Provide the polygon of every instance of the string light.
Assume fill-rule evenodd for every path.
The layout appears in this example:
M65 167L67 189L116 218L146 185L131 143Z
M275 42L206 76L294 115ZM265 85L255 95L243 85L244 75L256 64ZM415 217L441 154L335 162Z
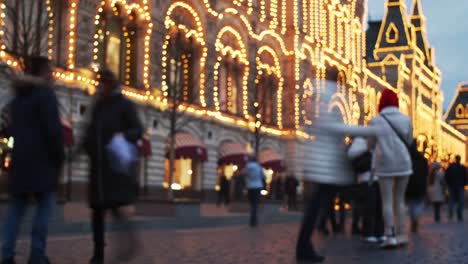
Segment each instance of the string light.
M274 127L262 124L261 131L271 135L285 137L314 138L302 130L302 125L311 125L310 115L319 113L320 94L326 87L327 68L336 68L340 73L339 84L331 105L341 110L347 123L357 123L361 116L364 123L368 123L375 114L382 89L388 88L398 92L402 111L413 115L416 132L427 134L426 140L434 138L435 144L441 146L440 153L459 149L466 138L453 127L438 119L441 114L443 96L439 91L441 72L432 64L426 65L427 51L422 51L411 40L407 45L390 47L376 45L373 57L379 61L367 63L364 57L366 53L366 38L360 18L356 17L357 0L302 0L302 10L299 9L299 1L273 0L259 0L260 24L254 29L252 24L253 0L233 0L224 7L212 6L210 0L203 0L202 8L196 9L188 1L172 3L166 12L164 26L167 32L162 48L162 77L161 90L143 91L131 87L132 58L144 58L138 65L141 70L143 86L150 90L150 77L151 39L154 25L151 20L149 1L103 0L97 9L95 18L96 30L93 40L93 69L97 69L101 54L99 42L106 32L101 27L100 20L110 7L121 6L121 16L132 17L137 21L138 32L142 32L143 49L141 55L134 54L132 35L133 28L126 24L123 28L124 60L124 80L123 93L131 99L163 109L171 105L167 98L168 63L168 45L172 42L169 32L178 31L187 39L193 39L197 49L199 61L199 78L200 106L183 105L178 108L200 118L214 119L247 129L252 129L256 126L248 112L248 81L250 69L246 43L247 39L260 44L255 59L258 73L272 75L278 80L276 108L277 112L277 123ZM77 35L78 0L70 0L67 21L69 26L67 69L54 69L54 76L59 81L94 92L97 82L88 76L75 72ZM226 59L235 60L241 69L242 85L231 75L227 75L227 97L241 97L243 118L220 112L218 79L221 65ZM202 11L219 23L233 19L240 21L235 25L246 31L246 37L242 37L228 22L220 30L215 41L216 60L213 69L206 69L208 49L204 26L201 17ZM287 82L292 88L294 103L294 129L283 128L283 96L286 76L295 77ZM53 56L54 32L57 23L50 0L45 0L48 13L48 55ZM382 27L377 43L391 42L400 36L398 28L385 18L383 23L391 26ZM205 87L207 70L214 72L215 86L213 90L215 109L208 111ZM5 43L1 42L0 59L11 66L17 67L19 62L6 51ZM407 19L403 19L403 36L410 40L411 35L409 30L425 33L424 25L417 26L409 25ZM391 85L386 78L387 66L398 67L398 75L403 81ZM404 82L410 82L413 87L418 87L418 99L413 103L413 95L404 94ZM5 3L0 0L0 37L5 34ZM176 15L176 9L190 14L190 25ZM404 63L405 59L412 59L422 66L417 69L411 69ZM399 58L388 54L414 49L412 55L403 55ZM187 75L184 75L184 96L187 100L189 91ZM228 108L237 113L237 101L228 100ZM315 101L313 113L305 105L314 95ZM183 69L187 73L190 68L184 59ZM242 86L242 94L237 94L235 89ZM402 3L402 16L406 17ZM293 12L287 12L288 8L294 8ZM302 17L302 29L298 20ZM283 64L288 60L295 64ZM431 106L423 105L430 100ZM314 71L305 70L313 66ZM416 74L419 78L410 78Z

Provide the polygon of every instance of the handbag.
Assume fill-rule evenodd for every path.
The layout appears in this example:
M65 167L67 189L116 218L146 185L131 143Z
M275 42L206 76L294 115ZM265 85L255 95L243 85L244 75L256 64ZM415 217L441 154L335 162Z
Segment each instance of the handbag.
M125 175L131 176L133 168L133 166L137 159L137 149L135 145L127 141L124 136L115 136L111 141L106 147L107 154L109 159L109 163L110 167L113 172Z

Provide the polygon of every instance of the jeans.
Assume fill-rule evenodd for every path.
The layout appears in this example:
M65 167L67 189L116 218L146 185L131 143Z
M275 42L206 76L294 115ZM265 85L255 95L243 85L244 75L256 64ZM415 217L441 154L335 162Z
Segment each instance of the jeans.
M364 194L362 197L363 200L358 202L363 204L363 236L366 237L374 236L375 237L380 237L384 235L384 224L382 210L382 203L379 186L377 182L375 182L371 185L367 183L361 183L360 186L361 189Z
M455 203L457 203L457 216L459 221L463 220L464 200L464 187L450 187L449 190L450 195L449 202L449 218L451 219L453 215L453 211L455 206Z
M384 221L386 229L386 235L390 236L399 235L406 235L406 230L405 226L406 218L406 210L404 201L406 188L410 177L396 176L398 177L380 177L379 182L382 199L382 204Z
M252 226L256 226L258 223L257 215L259 200L260 202L261 190L262 189L248 189L248 197L250 205L250 225Z
M33 224L31 234L31 259L44 259L46 256L46 244L49 220L56 202L56 196L54 192L49 192L45 193L38 193L33 195L37 203L35 216L33 220ZM15 254L16 242L21 222L27 207L29 195L14 195L10 198L9 207L6 216L3 238L2 255L2 260L14 258Z
M311 240L316 222L319 216L321 207L323 203L323 200L329 198L333 193L333 186L324 184L319 184L316 190L312 192L305 207L304 216L302 221L296 246L296 256L301 257L311 254L315 253Z

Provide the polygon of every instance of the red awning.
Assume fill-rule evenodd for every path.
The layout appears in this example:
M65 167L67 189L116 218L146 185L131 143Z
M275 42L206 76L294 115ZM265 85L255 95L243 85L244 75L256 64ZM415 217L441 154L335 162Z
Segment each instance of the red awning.
M284 162L284 158L278 153L273 149L269 148L262 150L259 155L259 163L265 168L272 169L273 171L280 172L285 170Z
M204 162L207 161L207 150L205 145L196 137L189 133L181 132L176 134L175 139L175 155L176 159L185 158L189 158L202 161ZM169 158L169 146L167 143L166 148L166 158Z
M221 165L234 164L243 167L248 160L249 154L246 149L245 147L238 143L234 142L226 142L221 145L219 151L219 157L218 164Z
M63 131L63 139L64 145L68 147L73 145L74 143L74 136L73 129L70 123L67 119L63 118L61 118L61 120Z
M148 138L144 137L138 141L138 144L139 154L144 157L148 157L152 155L152 149L151 142Z

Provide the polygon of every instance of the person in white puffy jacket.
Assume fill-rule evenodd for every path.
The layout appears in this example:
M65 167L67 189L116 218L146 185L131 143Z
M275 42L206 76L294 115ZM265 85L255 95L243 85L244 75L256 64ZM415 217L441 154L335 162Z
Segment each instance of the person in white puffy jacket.
M354 184L355 179L350 162L347 156L347 147L345 143L345 136L357 136L372 137L384 132L380 127L376 126L371 127L353 126L345 125L342 118L337 112L329 111L329 104L332 98L327 92L336 89L336 82L332 81L327 81L327 87L321 92L319 101L320 115L314 120L314 125L309 128L308 132L313 135L316 139L303 142L304 156L305 161L303 179L306 186L313 187L305 193L305 210L296 245L296 259L299 261L307 261L317 263L324 261L324 257L317 254L311 241L313 231L323 205L329 200L337 186L345 186Z

